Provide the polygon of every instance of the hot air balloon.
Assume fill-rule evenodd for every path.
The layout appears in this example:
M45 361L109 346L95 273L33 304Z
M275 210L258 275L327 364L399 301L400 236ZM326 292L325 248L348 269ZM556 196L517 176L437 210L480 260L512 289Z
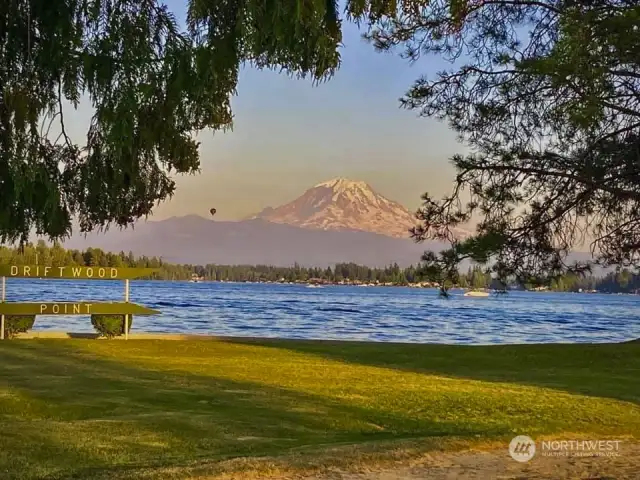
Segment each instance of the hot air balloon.
M215 215L217 211L216 208L211 208L210 211L211 216L214 216Z

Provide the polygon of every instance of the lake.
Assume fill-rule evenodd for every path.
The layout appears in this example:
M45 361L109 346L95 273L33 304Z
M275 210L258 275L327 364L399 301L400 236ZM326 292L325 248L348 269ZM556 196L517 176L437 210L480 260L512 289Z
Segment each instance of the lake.
M486 298L469 298L455 291L450 299L439 298L437 290L394 287L367 287L331 286L312 288L303 285L269 284L162 282L132 281L130 301L163 311L161 315L135 317L132 331L316 339L340 339L429 343L478 344L578 342L618 342L640 337L640 296L593 294L516 292ZM123 301L124 281L90 281L7 279L7 301ZM76 332L94 332L88 316L38 316L34 329Z

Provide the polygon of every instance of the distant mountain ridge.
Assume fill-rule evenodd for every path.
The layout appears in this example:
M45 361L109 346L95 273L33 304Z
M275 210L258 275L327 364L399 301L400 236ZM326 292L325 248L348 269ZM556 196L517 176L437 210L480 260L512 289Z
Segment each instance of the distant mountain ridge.
M135 224L135 229L109 231L105 234L91 233L85 238L75 236L65 243L66 248L98 247L110 251L131 251L139 255L160 256L167 261L182 263L251 264L267 264L277 266L290 266L296 263L306 266L325 267L339 263L352 262L373 267L382 267L395 263L403 267L418 263L424 250L428 248L442 249L446 246L432 241L417 245L410 237L409 229L416 224L415 217L403 206L378 194L365 182L336 178L316 185L291 202L276 208L268 207L247 219L237 222L223 221L191 215L158 221L140 221Z
M355 181L339 177L318 184L307 190L299 197L284 205L275 208L267 207L257 214L248 217L248 219L262 219L273 223L284 224L319 230L332 230L336 231L355 230L376 233L397 238L410 238L409 230L418 223L414 215L404 206L377 193L370 185L363 181ZM459 229L458 236L463 237L469 236L469 232Z
M134 229L110 230L105 233L92 232L85 237L76 235L64 243L65 248L78 248L97 247L109 252L130 251L137 255L157 256L168 262L179 263L204 264L208 263L286 266L299 265L325 268L334 264L351 262L372 267L382 267L395 263L402 267L418 263L425 248L445 247L436 243L417 244L410 239L395 238L379 234L361 231L317 230L270 222L260 219L233 222L229 221L216 221L195 215L190 215L158 221L138 222Z
M216 221L196 215L190 215L158 221L137 222L135 229L118 230L114 228L105 233L93 232L87 235L75 235L63 243L65 248L80 249L95 247L112 252L131 251L136 255L157 256L170 263L202 264L293 266L295 262L303 266L325 268L340 263L354 263L371 267L383 267L396 263L401 267L418 264L424 250L439 251L448 247L447 244L435 242L416 243L409 239L396 238L368 232L356 231L316 230L269 222L259 219L234 222ZM582 252L570 255L573 260L586 260L591 256ZM469 262L464 262L461 268L466 269Z
M447 248L448 244L432 241L416 244L409 236L408 229L416 223L413 215L401 205L378 194L367 183L337 178L316 185L291 202L276 208L267 207L258 214L241 221L220 221L195 215L189 215L157 221L138 221L133 228L122 230L112 229L105 233L93 232L85 236L76 234L64 243L65 248L85 249L89 247L97 247L110 252L131 251L137 255L157 256L168 262L175 263L291 266L295 263L311 267L324 267L351 262L372 267L383 267L395 263L402 267L419 263L423 252L427 250L440 251ZM458 236L464 238L471 234L460 228ZM584 258L586 254L574 254L574 258Z

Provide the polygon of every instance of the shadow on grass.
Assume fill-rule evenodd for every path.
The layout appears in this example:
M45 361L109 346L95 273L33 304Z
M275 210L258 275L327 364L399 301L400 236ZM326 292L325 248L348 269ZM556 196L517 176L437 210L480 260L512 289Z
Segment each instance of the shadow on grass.
M348 402L250 382L243 382L176 371L144 369L120 360L103 358L77 349L58 341L17 341L0 345L0 477L4 479L117 478L139 478L140 472L166 467L189 465L195 462L213 462L236 457L277 455L295 452L304 447L417 437L445 436L505 435L508 431L504 425L492 425L481 418L476 421L434 421L373 405L368 408L353 405Z
M80 333L71 332L67 333L68 338L79 339L98 339L100 334L96 333Z
M451 377L494 382L501 382L549 388L570 393L627 401L640 404L640 343L600 344L569 344L473 346L376 343L370 342L348 342L227 338L220 341L238 344L284 349L342 362Z

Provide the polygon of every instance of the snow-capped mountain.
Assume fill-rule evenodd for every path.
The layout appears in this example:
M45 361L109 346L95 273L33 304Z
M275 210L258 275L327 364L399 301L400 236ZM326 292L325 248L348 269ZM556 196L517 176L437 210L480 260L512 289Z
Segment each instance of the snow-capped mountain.
M409 229L416 224L415 216L401 204L388 199L374 191L371 186L362 181L354 181L344 178L335 178L316 185L291 202L276 208L268 207L250 218L254 219L258 218L274 223L293 225L305 228L324 230L357 230L377 233L393 237L410 238Z
M337 263L352 262L379 268L394 263L404 267L417 263L425 250L439 251L450 246L441 242L429 241L418 245L411 239L408 231L415 221L413 215L403 206L380 195L364 182L337 178L317 185L292 202L277 208L267 208L258 214L241 221L223 221L192 215L157 221L149 220L137 222L135 229L120 230L112 229L107 232L93 232L86 236L76 234L65 243L65 247L82 249L92 246L108 251L130 250L137 255L159 256L168 262L202 264L206 263L287 266L297 264L324 268Z

